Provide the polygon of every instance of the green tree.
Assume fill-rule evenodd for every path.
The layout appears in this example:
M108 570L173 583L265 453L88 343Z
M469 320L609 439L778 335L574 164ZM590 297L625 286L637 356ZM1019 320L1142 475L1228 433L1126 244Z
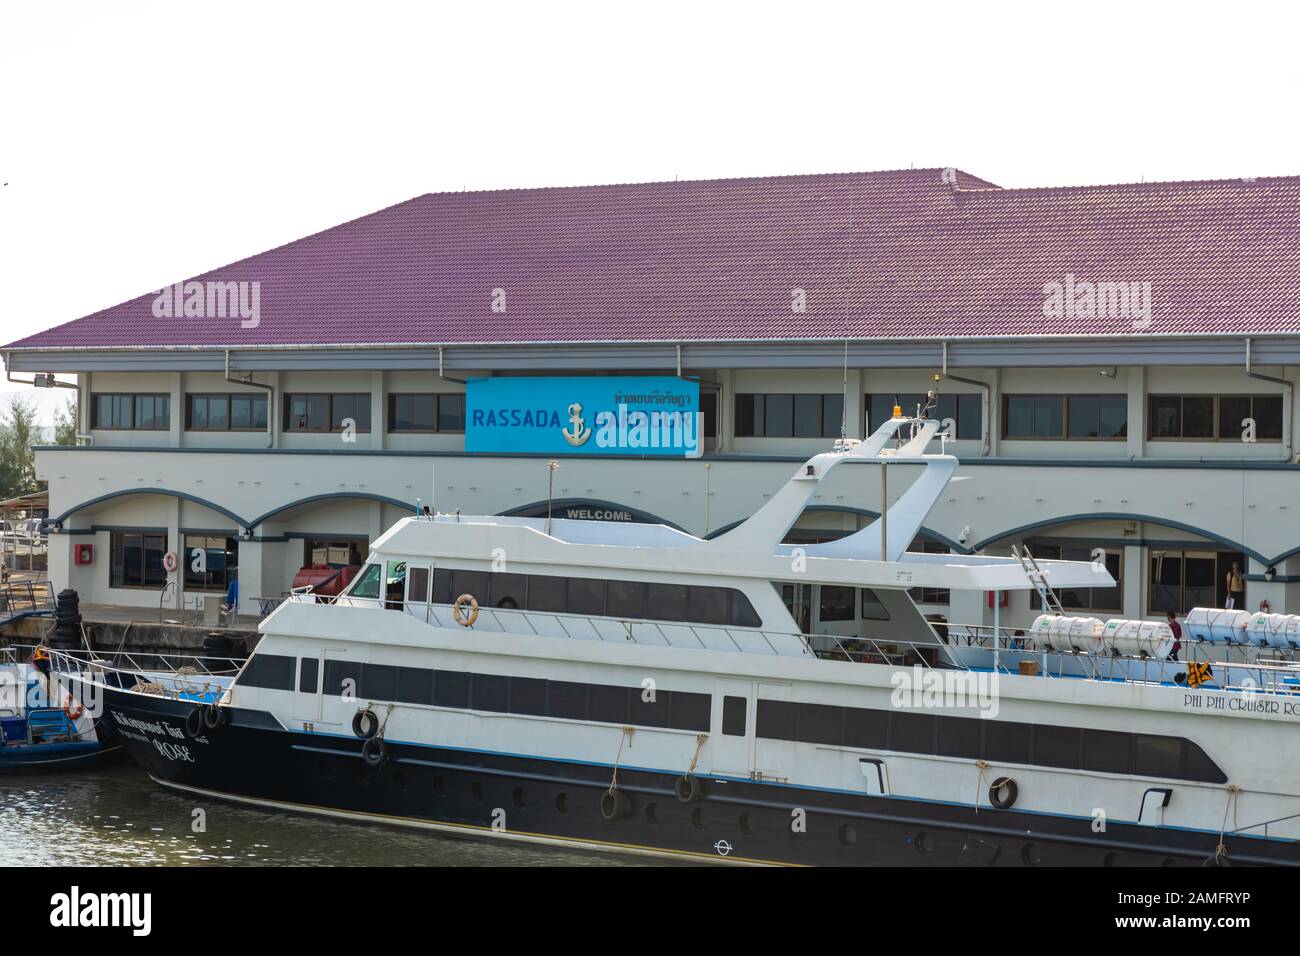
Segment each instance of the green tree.
M0 426L0 497L7 498L40 490L36 477L32 444L37 434L37 412L34 404L16 393L10 397L9 407Z
M76 445L78 405L76 396L69 396L62 410L56 410L54 417L54 442L58 445Z

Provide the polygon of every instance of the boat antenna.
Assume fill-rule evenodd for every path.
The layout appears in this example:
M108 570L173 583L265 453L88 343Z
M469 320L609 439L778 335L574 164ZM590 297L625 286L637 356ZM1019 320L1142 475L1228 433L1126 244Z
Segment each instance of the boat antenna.
M552 518L553 484L555 471L560 467L559 462L551 459L547 464L548 470L548 491L547 514L546 534L551 536L552 528Z

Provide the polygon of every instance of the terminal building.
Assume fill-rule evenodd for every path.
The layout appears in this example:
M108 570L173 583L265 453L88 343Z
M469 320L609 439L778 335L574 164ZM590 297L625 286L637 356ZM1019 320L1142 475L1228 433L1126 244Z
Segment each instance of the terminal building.
M912 546L915 551L1004 553L1022 543L1036 556L1104 560L1119 585L1058 595L1070 611L1142 619L1236 600L1238 607L1300 613L1300 468L1297 464L1295 384L1300 338L1300 178L1007 190L958 170L928 170L425 195L2 347L14 378L75 374L79 390L78 445L36 449L37 475L49 483L51 579L94 602L186 609L237 577L245 614L281 597L303 564L356 564L391 523L423 506L449 512L660 522L706 537L747 518L809 455L871 432L897 403L911 413L931 388L960 470ZM627 395L679 399L701 424L689 450L585 439L595 402L619 406ZM880 477L855 468L832 481L790 533L790 541L815 542L854 532L880 513ZM877 607L867 594L801 583L776 582L805 629L851 636L868 627ZM916 590L923 611L955 623L1029 624L1037 597ZM1228 594L1234 564L1244 579L1244 594ZM909 478L888 476L891 500Z

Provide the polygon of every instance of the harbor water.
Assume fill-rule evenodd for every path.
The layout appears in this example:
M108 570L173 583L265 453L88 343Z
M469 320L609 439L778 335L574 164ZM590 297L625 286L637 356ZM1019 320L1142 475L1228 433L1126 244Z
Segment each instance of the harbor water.
M165 790L132 765L121 763L83 772L0 775L0 866L260 866L378 866L401 865L462 866L536 866L637 865L643 861L619 856L525 845L503 840L458 839L434 833L261 810L217 801L200 800ZM195 832L196 810L201 810L204 832Z

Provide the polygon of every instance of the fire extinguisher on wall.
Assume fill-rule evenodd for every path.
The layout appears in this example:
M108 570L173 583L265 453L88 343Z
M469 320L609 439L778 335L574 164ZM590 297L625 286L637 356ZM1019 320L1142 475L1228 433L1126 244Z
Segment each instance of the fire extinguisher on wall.
M991 610L994 606L995 595L998 595L998 606L1002 608L1009 608L1009 591L1003 590L999 591L987 591L987 604Z

